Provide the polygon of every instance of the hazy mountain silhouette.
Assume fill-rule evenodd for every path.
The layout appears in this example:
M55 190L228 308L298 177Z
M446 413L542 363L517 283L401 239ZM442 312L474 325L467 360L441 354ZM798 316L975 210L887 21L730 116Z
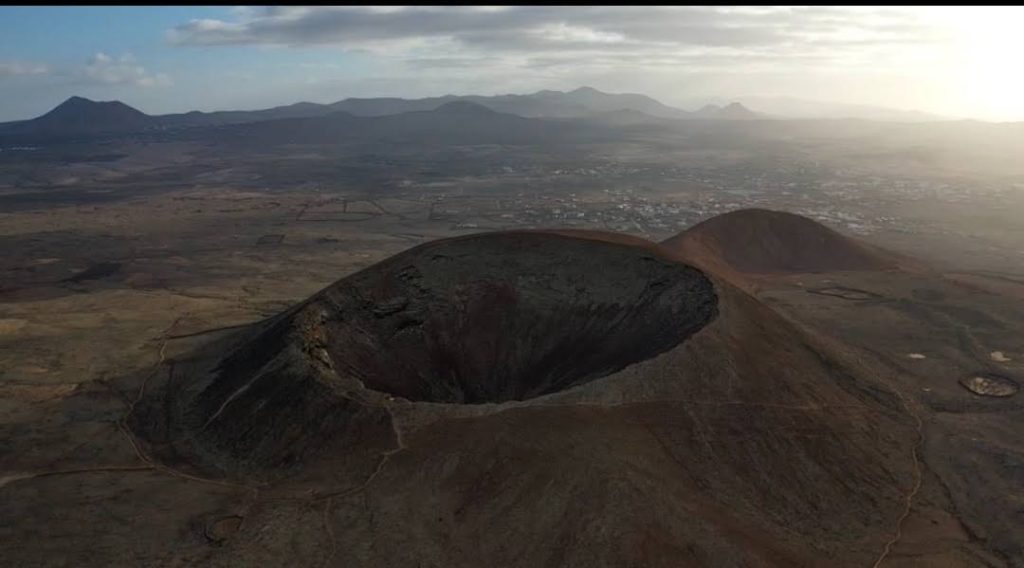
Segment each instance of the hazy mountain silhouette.
M325 116L264 121L228 126L217 132L219 138L245 145L302 144L334 144L352 141L424 144L531 144L556 142L560 140L581 140L585 137L599 135L607 130L576 123L569 124L494 111L482 105L461 100L446 103L432 110L406 112L398 114L368 117L353 115L347 112L335 112Z
M268 109L249 111L219 111L206 113L198 111L192 111L187 113L164 115L157 117L163 127L201 126L251 122L289 118L296 118L322 116L331 113L332 109L324 105L308 102L301 102L290 105L275 107Z
M760 114L752 111L740 103L734 102L724 106L712 104L706 105L691 115L696 118L715 119L744 120L763 118Z
M446 103L458 100L456 96L445 96L420 99L409 99L389 97L377 98L350 98L327 105L331 110L347 112L357 116L382 116L408 112L433 110Z
M77 135L139 131L154 127L159 124L158 120L119 101L94 101L81 97L73 96L42 116L28 120L0 124L0 134L24 135L29 137L44 136L73 136Z
M529 118L596 118L601 122L615 124L655 123L660 119L720 119L753 118L757 116L741 105L735 103L726 107L691 112L671 107L645 95L606 93L590 87L582 87L568 92L546 90L524 95L468 96L450 95L417 99L391 98L351 98L328 104L305 102L259 110L241 111L192 112L150 116L119 101L97 102L75 96L44 115L34 119L0 124L0 135L53 138L104 133L127 133L153 129L170 129L238 124L280 120L326 117L340 112L357 117L381 117L436 110L452 102L472 103L493 111Z
M475 104L497 112L528 118L582 119L606 126L631 126L663 123L664 119L745 120L764 118L856 118L881 121L916 122L940 120L938 116L917 111L904 111L871 106L808 101L789 97L748 97L743 100L754 102L759 111L753 111L742 103L708 104L696 111L688 111L666 105L646 95L629 93L615 94L584 86L571 91L542 90L531 94L479 95L451 95L413 99L390 97L368 98L349 98L329 104L303 102L257 110L199 111L162 115L148 115L120 101L100 102L74 96L44 115L28 120L0 123L0 136L13 141L50 140L88 136L263 122L287 119L306 119L332 116L333 123L343 116L364 117L381 117L436 110L447 104L460 101Z
M470 95L462 96L450 95L417 99L389 98L357 99L346 99L327 106L334 110L342 110L358 116L377 116L435 109L444 104L459 100L476 103L498 111L528 117L560 118L585 117L595 112L605 112L621 110L634 110L657 116L676 118L686 118L689 113L665 105L645 95L631 94L608 94L589 87L582 87L570 92L546 90L524 95L511 94L490 96Z
M841 118L898 122L925 122L949 120L949 118L921 111L896 109L878 106L820 101L789 97L751 96L740 98L760 111L778 118L816 119L827 118Z

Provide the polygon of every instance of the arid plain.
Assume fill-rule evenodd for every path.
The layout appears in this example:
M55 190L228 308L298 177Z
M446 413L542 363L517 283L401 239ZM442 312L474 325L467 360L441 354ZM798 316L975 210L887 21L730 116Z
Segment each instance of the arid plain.
M1024 378L1024 273L1020 272L1019 164L962 162L928 170L950 147L900 165L846 152L842 136L812 151L799 129L835 126L752 123L627 130L620 140L589 134L586 142L490 143L483 140L413 144L271 144L230 138L196 141L150 135L4 151L0 183L0 434L0 541L13 565L463 565L570 566L621 565L1019 566L1024 560L1020 383ZM681 263L701 268L715 285L715 316L691 336L656 356L527 399L451 404L359 390L338 392L337 408L370 408L345 435L319 430L292 409L308 402L274 393L247 402L244 387L215 405L203 428L173 432L177 386L197 385L198 370L236 349L281 353L282 368L316 361L292 358L292 339L252 343L279 323L302 330L305 305L341 310L338 280L380 279L381 322L402 312L417 289L471 305L495 292L473 288L471 275L449 296L426 268L434 257L408 250L440 238L546 228L539 251L564 239L581 254L565 256L566 281L600 289L601 255L637 254L641 266ZM341 445L309 456L241 452L264 424L282 425L299 447L321 442ZM225 408L270 413L273 420L205 436ZM399 254L436 281L428 286L380 262ZM514 250L535 237L513 238L508 270L545 273ZM358 326L344 329L353 344L395 346ZM763 136L788 128L799 135L766 151ZM535 292L528 278L506 277L528 297ZM334 369L344 344L327 350ZM616 315L613 301L593 313ZM766 210L798 212L802 222ZM479 328L482 342L499 328Z

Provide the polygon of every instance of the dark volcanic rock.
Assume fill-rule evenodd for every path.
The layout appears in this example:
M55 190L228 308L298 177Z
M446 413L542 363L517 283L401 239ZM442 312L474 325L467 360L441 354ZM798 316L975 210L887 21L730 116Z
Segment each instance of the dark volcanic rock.
M497 402L526 399L568 388L606 375L674 347L713 318L716 302L711 282L698 271L634 247L535 233L531 234L492 234L434 244L408 253L332 286L311 304L322 309L329 356L339 371L353 374L368 387L412 400L459 403Z

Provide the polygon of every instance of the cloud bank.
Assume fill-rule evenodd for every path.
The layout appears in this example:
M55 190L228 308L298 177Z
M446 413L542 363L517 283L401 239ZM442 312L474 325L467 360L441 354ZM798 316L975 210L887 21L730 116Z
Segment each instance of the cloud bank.
M646 67L682 66L744 70L771 64L776 69L784 65L853 66L878 62L885 51L897 56L915 46L933 45L944 38L940 30L926 26L910 11L883 7L568 7L544 6L490 7L286 7L238 8L230 20L201 19L182 24L167 32L171 44L195 46L262 45L297 48L330 46L400 58L433 66L458 66L476 58L501 58L505 63L528 67L642 65Z
M49 67L43 64L13 61L9 62L4 62L0 61L0 78L22 76L46 75L50 73Z

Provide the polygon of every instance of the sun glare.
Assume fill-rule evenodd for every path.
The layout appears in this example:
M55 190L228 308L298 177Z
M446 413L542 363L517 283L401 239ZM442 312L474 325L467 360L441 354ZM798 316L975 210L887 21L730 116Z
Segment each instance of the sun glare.
M1024 75L1021 71L1021 58L1024 53L1024 7L1008 6L985 7L934 7L927 10L926 14L949 32L952 60L942 63L949 66L943 71L949 75L951 88L956 90L961 106L972 109L983 118L1024 120Z

